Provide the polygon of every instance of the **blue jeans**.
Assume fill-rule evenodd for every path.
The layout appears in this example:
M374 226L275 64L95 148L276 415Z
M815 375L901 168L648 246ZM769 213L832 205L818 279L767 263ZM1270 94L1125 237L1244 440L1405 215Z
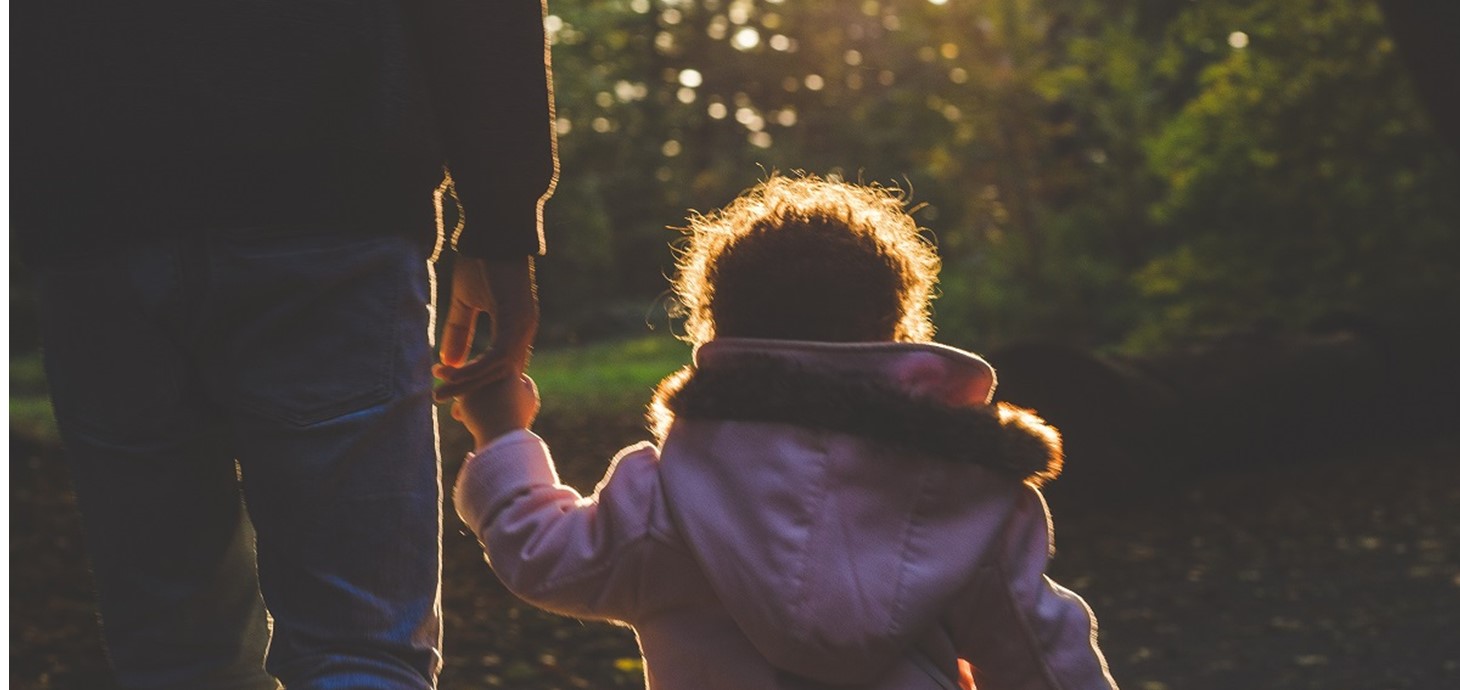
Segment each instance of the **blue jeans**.
M292 232L283 228L150 241L118 253L40 270L46 366L96 579L104 636L118 683L123 688L258 689L420 689L434 687L440 664L440 476L430 372L431 276L424 249L407 237Z

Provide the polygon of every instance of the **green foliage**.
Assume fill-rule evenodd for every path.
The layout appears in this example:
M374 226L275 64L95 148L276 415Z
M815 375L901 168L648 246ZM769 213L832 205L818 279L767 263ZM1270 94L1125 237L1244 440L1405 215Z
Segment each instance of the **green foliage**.
M581 347L545 349L534 355L529 372L538 385L545 404L559 411L587 413L599 408L632 409L646 404L654 387L661 379L689 362L691 347L666 333L626 340L603 342Z
M1334 310L1409 322L1460 311L1460 163L1429 127L1374 0L842 0L552 0L547 24L553 51L563 177L547 212L550 254L540 265L545 346L631 336L662 317L676 231L688 212L718 207L771 171L802 171L902 186L946 262L937 322L945 340L984 348L1021 338L1047 338L1090 347L1158 348L1260 323L1300 324ZM37 338L24 275L12 264L12 348L29 351Z
M1250 27L1245 44L1201 70L1201 89L1150 143L1151 167L1166 183L1165 195L1151 207L1152 218L1163 230L1165 247L1135 277L1143 298L1156 308L1131 335L1132 344L1160 344L1187 335L1245 327L1262 322L1306 322L1327 312L1340 310L1414 320L1460 296L1460 282L1452 269L1460 255L1460 210L1453 190L1460 189L1455 158L1440 151L1400 67L1376 6L1369 2L1307 2L1255 3L1223 13L1185 17L1174 30L1181 35L1219 34L1218 27ZM1245 41L1232 33L1233 46Z
M34 352L9 359L9 373L10 389L8 410L11 433L42 443L53 444L58 442L59 436L47 389L41 354Z
M1266 320L1299 323L1336 308L1393 315L1396 303L1415 315L1460 296L1453 274L1460 181L1455 160L1430 133L1373 0L1234 0L1191 4L1145 0L868 0L828 3L785 0L554 0L548 26L553 39L563 177L548 216L552 253L541 269L546 318L574 327L607 310L645 313L664 291L674 232L688 210L717 208L770 170L803 170L904 186L946 261L942 298L936 313L945 339L982 346L1028 337L1057 338L1080 345L1157 347ZM643 319L622 319L622 333Z

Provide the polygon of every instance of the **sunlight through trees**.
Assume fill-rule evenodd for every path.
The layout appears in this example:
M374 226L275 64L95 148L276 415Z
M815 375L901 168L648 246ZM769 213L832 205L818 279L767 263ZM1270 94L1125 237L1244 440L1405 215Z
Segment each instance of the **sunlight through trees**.
M1434 137L1393 50L1379 8L1371 0L1250 0L1192 5L1136 0L1055 3L1048 0L872 0L832 3L737 0L556 0L547 24L553 45L564 177L547 219L556 242L542 282L550 308L601 314L620 304L642 324L645 302L661 292L671 242L686 210L717 207L770 170L803 170L906 186L948 263L937 317L948 339L967 342L1045 336L1088 345L1154 346L1270 320L1297 324L1334 310L1388 314L1457 300L1457 278L1438 258L1458 256L1457 158Z

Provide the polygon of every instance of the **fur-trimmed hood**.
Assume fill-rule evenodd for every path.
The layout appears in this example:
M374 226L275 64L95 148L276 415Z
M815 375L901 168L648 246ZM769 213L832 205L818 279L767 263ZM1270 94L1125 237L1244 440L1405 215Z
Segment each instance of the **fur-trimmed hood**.
M725 338L698 348L694 363L665 379L656 390L648 416L661 443L675 419L755 421L786 424L852 435L961 463L977 463L998 474L1039 486L1057 477L1064 461L1059 433L1031 411L1005 403L989 404L997 384L994 370L978 355L932 343L819 343Z
M664 429L659 469L669 515L729 614L762 656L776 667L826 683L853 683L875 678L916 649L988 557L1010 515L1038 483L1058 473L1061 457L1058 433L1027 410L989 404L996 381L993 369L976 355L936 344L884 343L822 343L722 339L698 348L694 365L664 381L650 413Z

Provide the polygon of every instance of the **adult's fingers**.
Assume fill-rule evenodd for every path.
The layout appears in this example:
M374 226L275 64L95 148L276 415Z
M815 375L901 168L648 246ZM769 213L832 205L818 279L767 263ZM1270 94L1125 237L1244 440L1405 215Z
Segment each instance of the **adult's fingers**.
M440 366L437 370L438 375L446 384L455 384L461 382L486 378L496 379L523 373L526 367L526 358L521 356L518 351L493 347L492 349L459 367Z
M522 373L522 364L495 351L444 374L442 385L435 389L433 395L437 401L444 401L482 387Z
M451 367L459 367L466 363L475 334L476 323L479 312L476 308L454 297L450 305L442 334L440 353L441 362Z
M488 310L492 317L493 333L493 349L509 351L508 357L518 359L525 363L538 327L540 315L535 290L535 282L532 256L511 260L493 260L485 262L482 275L491 298Z
M494 370L504 365L510 368L510 373L520 374L524 372L530 359L535 326L512 323L508 323L495 334L495 339L490 350L476 359L457 365L445 362L433 366L432 374L448 383L477 378L489 373L495 377L499 373Z

